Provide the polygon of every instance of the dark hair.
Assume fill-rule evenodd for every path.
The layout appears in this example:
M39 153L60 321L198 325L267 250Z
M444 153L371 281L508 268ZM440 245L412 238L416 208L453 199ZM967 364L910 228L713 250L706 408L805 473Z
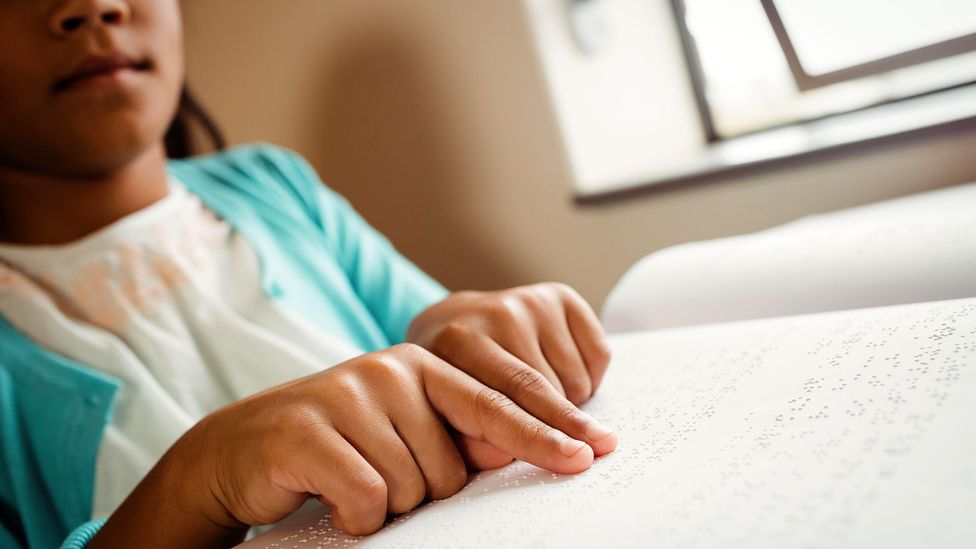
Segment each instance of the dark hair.
M175 116L164 137L166 151L169 158L179 159L201 154L206 151L196 145L193 138L194 126L198 126L214 150L223 150L226 146L224 135L214 121L191 91L188 85L184 84L181 94L179 106Z

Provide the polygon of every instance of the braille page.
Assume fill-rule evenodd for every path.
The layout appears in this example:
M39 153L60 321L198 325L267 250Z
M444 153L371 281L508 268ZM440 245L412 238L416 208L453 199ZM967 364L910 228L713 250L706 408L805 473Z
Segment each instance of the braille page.
M976 299L970 299L613 336L614 359L601 391L584 408L620 434L620 447L580 475L561 477L523 463L476 475L460 493L397 518L377 534L364 538L346 537L331 527L326 511L318 509L245 544L246 548L387 547L598 547L713 548L976 547Z
M609 332L646 330L731 321L964 298L976 296L976 183L811 217L754 234L681 245L651 254L630 269L610 294L602 316Z

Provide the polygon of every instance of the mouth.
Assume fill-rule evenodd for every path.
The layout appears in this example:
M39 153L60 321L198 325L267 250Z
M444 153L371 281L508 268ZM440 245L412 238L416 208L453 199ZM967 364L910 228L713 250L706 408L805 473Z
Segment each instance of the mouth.
M99 84L113 85L121 83L123 78L133 73L144 72L151 70L153 64L148 60L134 60L122 54L117 54L106 56L91 56L82 61L72 73L55 81L52 90L57 93L84 86Z

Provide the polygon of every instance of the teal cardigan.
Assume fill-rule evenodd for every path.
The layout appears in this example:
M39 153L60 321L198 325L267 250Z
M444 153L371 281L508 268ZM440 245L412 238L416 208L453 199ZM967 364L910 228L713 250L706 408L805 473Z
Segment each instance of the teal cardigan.
M255 144L208 156L170 162L167 169L210 208L248 239L260 259L264 292L288 310L370 352L404 340L408 324L421 310L446 297L447 291L398 254L386 239L373 230L341 197L323 186L312 168L295 152L265 144ZM110 421L120 381L38 346L16 329L17 319L0 317L0 547L84 547L104 521L90 521L96 458L104 427Z

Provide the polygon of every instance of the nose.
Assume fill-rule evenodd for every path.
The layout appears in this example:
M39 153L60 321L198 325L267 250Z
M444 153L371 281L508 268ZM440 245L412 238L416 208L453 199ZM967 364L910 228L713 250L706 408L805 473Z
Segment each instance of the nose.
M128 2L124 0L68 0L60 3L53 11L50 20L51 31L58 36L68 36L87 26L96 27L101 26L122 25L128 21L131 13Z

